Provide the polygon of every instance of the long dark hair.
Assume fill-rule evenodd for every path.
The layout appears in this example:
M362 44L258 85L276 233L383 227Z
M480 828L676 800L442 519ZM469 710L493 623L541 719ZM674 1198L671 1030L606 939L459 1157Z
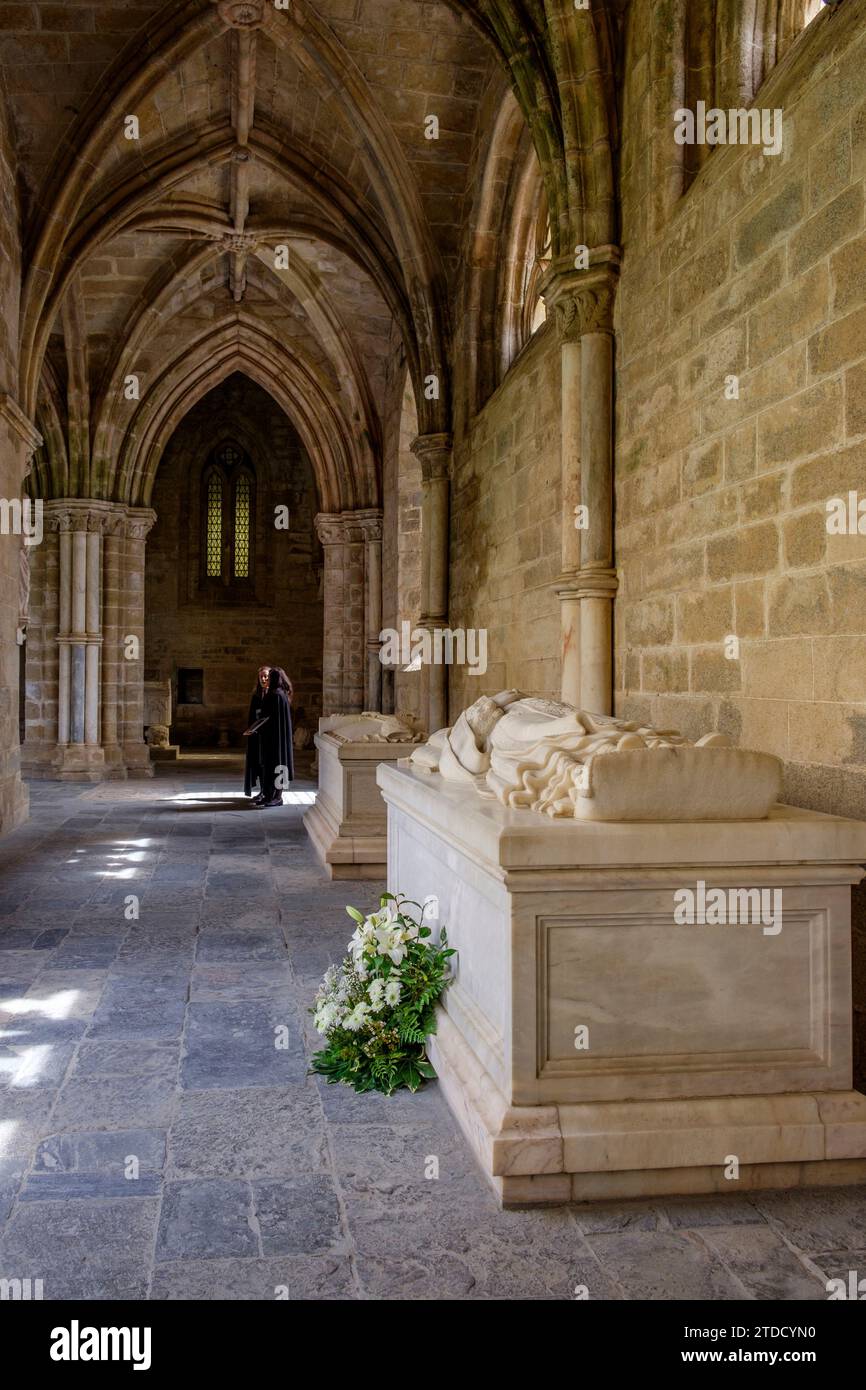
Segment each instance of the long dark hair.
M286 695L290 703L293 698L293 687L291 682L285 671L281 668L277 666L272 666L270 670L268 690L282 690Z

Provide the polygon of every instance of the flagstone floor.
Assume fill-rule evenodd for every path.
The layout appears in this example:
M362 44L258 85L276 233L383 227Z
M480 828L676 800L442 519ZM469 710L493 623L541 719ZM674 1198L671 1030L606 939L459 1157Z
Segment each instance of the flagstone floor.
M42 1279L45 1299L464 1299L571 1298L584 1285L590 1299L822 1299L827 1279L866 1269L866 1193L855 1189L499 1212L434 1083L416 1096L361 1097L306 1076L307 1058L317 1044L307 1012L322 972L341 953L352 928L343 904L373 904L376 884L330 884L312 856L302 823L312 784L299 782L282 811L255 812L238 792L242 774L230 760L210 759L164 766L153 780L99 786L32 784L32 820L0 845L0 1278ZM439 1179L427 1178L430 1157L438 1159Z

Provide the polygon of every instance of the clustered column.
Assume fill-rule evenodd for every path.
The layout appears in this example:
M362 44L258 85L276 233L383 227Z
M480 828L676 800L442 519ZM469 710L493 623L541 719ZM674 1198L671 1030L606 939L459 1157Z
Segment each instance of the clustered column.
M611 714L613 707L613 605L617 587L613 543L613 309L618 270L614 248L603 248L610 258L582 273L554 280L547 300L555 306L562 345L562 435L561 458L562 521L562 573L556 586L561 605L561 693L564 701L597 714Z
M144 592L144 543L156 513L97 500L68 498L45 502L45 525L53 542L40 557L40 581L43 589L50 573L55 573L58 593L56 613L43 603L37 630L32 631L43 655L42 679L51 682L51 666L43 658L50 643L57 649L55 705L53 690L42 690L41 718L28 733L24 754L30 773L64 779L125 777L129 771L147 775L152 768L143 735Z
M421 610L418 627L431 631L448 626L449 524L450 479L452 439L449 433L433 433L418 436L410 447L419 459L422 471L422 506L421 529L422 553ZM422 668L421 710L429 734L448 724L447 666L440 664Z
M105 760L100 739L100 667L102 592L102 532L111 505L88 500L66 499L45 504L50 525L59 532L59 619L56 639L59 648L56 774L62 776L98 775Z

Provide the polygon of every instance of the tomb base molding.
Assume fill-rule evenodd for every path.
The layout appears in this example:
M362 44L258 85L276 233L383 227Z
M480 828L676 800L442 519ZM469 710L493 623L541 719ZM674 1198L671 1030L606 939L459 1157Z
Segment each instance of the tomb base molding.
M402 763L380 765L377 778L388 809L388 888L417 900L436 895L440 922L457 954L454 978L444 995L429 1052L445 1096L491 1183L506 1206L866 1181L866 1097L852 1090L850 896L866 858L866 825L779 804L764 821L585 822L513 810ZM715 888L746 920L679 922L683 888L699 902ZM744 907L743 889L764 892L765 918Z
M331 879L384 879L386 873L387 811L376 781L377 766L382 762L392 763L406 756L408 749L406 742L390 743L384 740L350 741L322 727L316 735L318 790L316 801L304 818L304 823L317 856ZM339 724L340 715L321 719L321 725Z

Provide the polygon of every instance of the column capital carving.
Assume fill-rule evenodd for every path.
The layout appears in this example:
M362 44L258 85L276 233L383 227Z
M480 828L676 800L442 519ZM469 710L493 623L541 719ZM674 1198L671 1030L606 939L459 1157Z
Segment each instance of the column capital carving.
M43 443L43 437L17 403L14 398L7 393L0 392L0 420L4 421L12 432L24 445L26 465L25 477L29 472L32 459L36 451Z
M79 531L93 534L122 535L143 539L147 534L156 520L156 514L151 508L133 508L99 499L73 498L48 499L44 504L44 518L46 529L54 531Z
M427 482L439 479L447 479L450 475L452 451L452 435L446 431L416 436L410 447L421 463L423 481Z
M363 509L353 512L344 514L346 521L355 525L362 531L364 542L369 543L381 542L383 533L383 515L381 509Z
M619 248L605 246L590 252L590 267L583 271L553 268L542 291L548 310L553 309L561 342L575 342L588 333L613 333L613 309L619 278Z
M48 500L44 504L43 514L45 530L51 532L67 532L71 530L71 511L62 501Z
M343 514L334 514L318 513L314 519L314 524L319 540L323 546L342 544L345 539Z
M127 508L126 513L126 519L125 532L128 539L137 540L144 540L157 520L157 513L152 508Z

